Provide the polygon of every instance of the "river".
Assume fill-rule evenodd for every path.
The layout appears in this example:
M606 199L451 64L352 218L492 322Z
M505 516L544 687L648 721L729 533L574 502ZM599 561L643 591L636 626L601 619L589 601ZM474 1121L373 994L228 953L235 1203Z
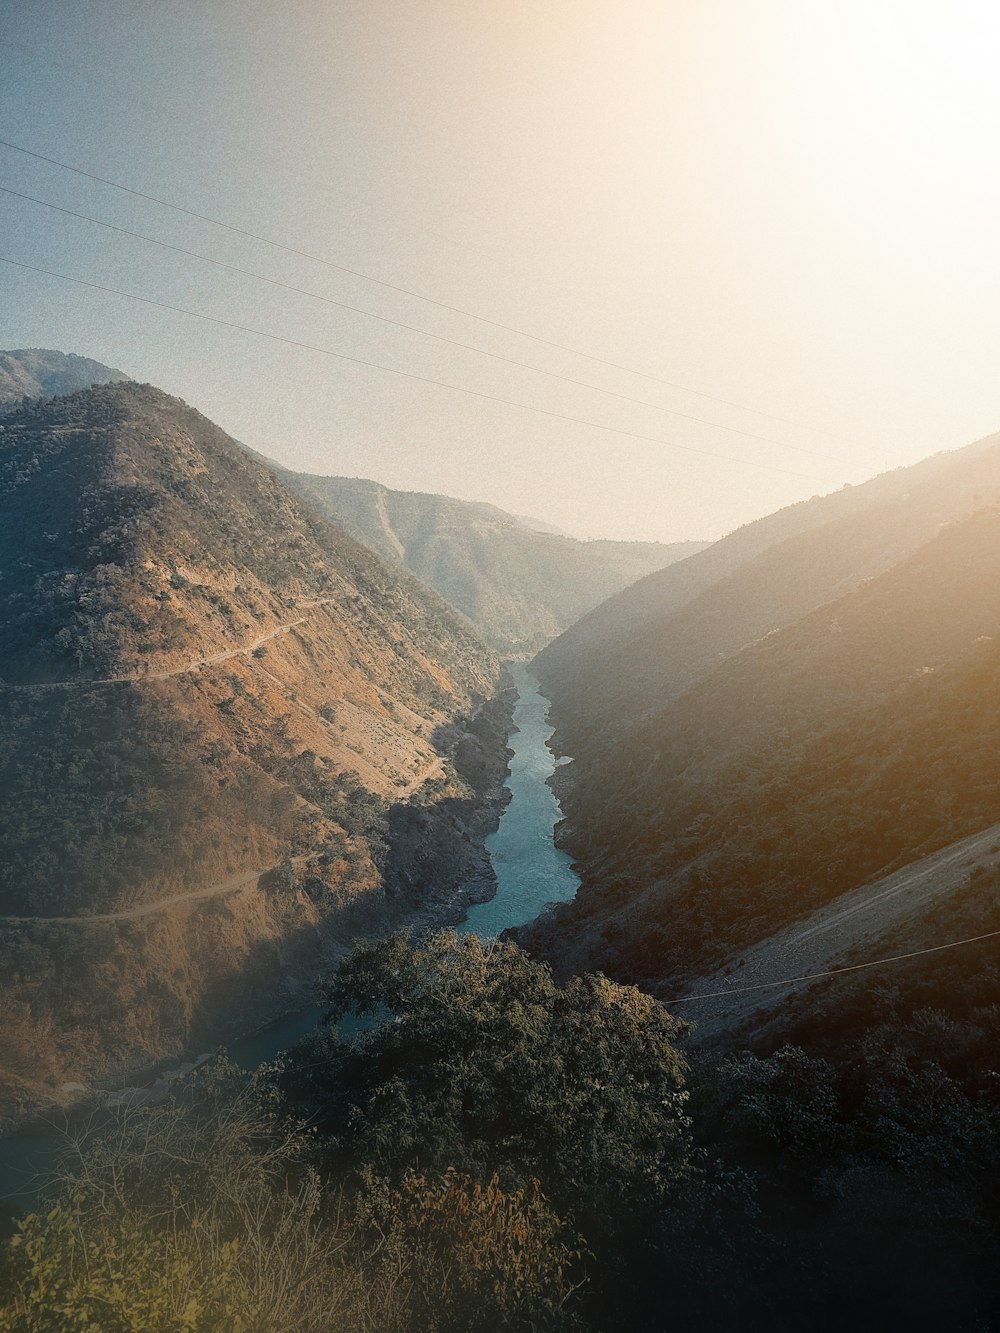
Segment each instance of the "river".
M525 663L509 667L519 694L514 712L515 731L509 743L514 752L506 785L513 795L495 832L485 841L499 885L494 898L473 906L458 931L493 937L507 928L531 922L547 904L572 899L580 883L568 855L553 843L553 829L562 812L548 781L556 765L548 744L554 730L548 723L549 702Z
M472 905L457 931L495 937L506 928L528 923L548 904L573 898L579 883L568 856L553 844L553 829L561 814L558 802L548 783L557 763L547 745L553 730L547 721L549 703L526 664L516 663L509 666L518 694L514 712L515 729L509 744L513 752L507 784L512 796L496 831L485 842L498 882L497 893L488 902ZM0 1202L17 1207L28 1203L65 1146L63 1136L54 1131L37 1131L0 1141ZM319 1005L289 1014L266 1028L229 1043L228 1052L237 1064L253 1069L284 1051L311 1031L323 1010Z

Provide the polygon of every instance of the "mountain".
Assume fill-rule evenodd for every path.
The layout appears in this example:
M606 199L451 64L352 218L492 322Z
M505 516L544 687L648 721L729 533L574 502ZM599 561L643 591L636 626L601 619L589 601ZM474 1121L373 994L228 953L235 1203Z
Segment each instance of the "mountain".
M703 549L707 543L580 541L537 519L513 516L488 503L460 501L446 496L394 491L368 480L298 474L268 461L288 488L307 499L320 513L389 563L404 566L468 618L488 644L505 657L528 657L595 606L639 578ZM11 411L25 398L49 397L128 378L123 373L84 357L48 350L0 351L0 416Z
M10 1079L6 1104L67 1080L88 1081L115 1067L132 1068L272 1013L332 939L438 908L482 867L481 824L489 825L505 766L505 721L490 712L499 664L462 618L409 574L386 565L285 488L273 472L193 409L149 386L121 383L25 404L0 422L0 817L5 854L0 879L0 945L6 977L1 1065Z
M559 769L566 845L582 865L584 884L575 903L554 913L528 937L563 967L595 966L664 992L730 961L756 941L865 882L998 822L1000 655L1000 439L996 437L873 483L866 496L814 502L761 523L689 562L688 589L703 585L685 604L678 585L644 590L647 610L656 599L673 607L622 629L640 601L642 585L540 654L539 671L554 697L559 744L575 761ZM781 535L774 545L737 563L769 529ZM621 637L604 643L600 632L613 625ZM814 517L837 515L805 527L810 506ZM725 556L730 568L712 584Z
M747 525L686 560L643 579L596 608L538 654L535 665L552 698L564 749L578 758L592 739L598 744L605 731L618 737L652 711L675 698L745 647L886 570L934 536L941 526L1000 499L1000 434L831 494L800 503Z
M283 482L384 559L403 565L465 615L503 657L527 657L601 601L642 576L701 551L706 543L684 542L667 545L645 542L582 541L539 528L488 504L462 501L439 495L395 491L368 480L280 472Z
M525 527L534 531L565 537L571 535L556 526L533 516L516 514L514 518Z
M122 372L85 357L43 349L21 349L10 351L0 351L0 415L9 410L22 399L54 396L69 393L96 385L127 380L129 377Z

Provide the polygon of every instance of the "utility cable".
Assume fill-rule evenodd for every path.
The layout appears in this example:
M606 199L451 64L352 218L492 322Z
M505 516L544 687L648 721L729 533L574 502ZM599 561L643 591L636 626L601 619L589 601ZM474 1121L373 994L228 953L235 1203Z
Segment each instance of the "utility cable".
M822 978L839 975L938 952L998 937L1000 930L961 940L847 966L798 976L777 981L746 986L733 987L719 991L697 993L660 1002L667 1007L699 1000L725 997L737 994L778 988Z
M729 433L764 442L773 446L817 457L824 457L822 453L781 441L760 433L734 427L583 381L462 342L316 292L214 258L186 248L50 202L0 184L0 192L44 207L56 212L200 261L226 271L322 302L431 339L444 344L485 356L502 363L610 397Z
M41 274L87 288L107 293L238 331L414 381L465 394L473 397L613 434L735 464L781 473L799 478L812 479L810 475L754 460L734 457L592 421L557 411L527 404L515 400L367 360L356 356L284 336L105 285L96 283L9 258L0 256L0 262L25 270Z
M744 406L730 399L702 391L557 342L489 318L336 262L315 253L293 246L134 188L0 138L0 146L160 206L243 237L377 285L400 294L422 301L441 309L575 356L728 406L739 410L753 413L793 426L797 424L789 419Z

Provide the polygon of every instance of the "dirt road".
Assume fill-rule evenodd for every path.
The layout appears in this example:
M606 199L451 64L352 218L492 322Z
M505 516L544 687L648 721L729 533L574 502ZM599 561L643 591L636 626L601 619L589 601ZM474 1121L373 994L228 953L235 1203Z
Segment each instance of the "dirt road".
M20 691L49 690L76 686L85 687L164 680L241 656L249 656L275 638L289 632L307 621L309 617L308 613L296 619L278 626L241 646L194 659L179 667L164 671L137 675L124 675L92 679L85 678L28 685L0 685L3 688ZM316 608L335 604L341 601L340 596L316 599L303 599L300 603L301 607Z
M694 981L668 1006L697 1025L692 1040L704 1043L748 1025L756 1025L789 996L813 984L808 980L773 984L844 965L851 954L859 955L852 961L879 957L880 944L894 927L965 884L976 866L992 867L1000 864L1000 823L949 846L898 871L849 892L807 918L766 939L744 953L735 966ZM926 941L928 946L946 942L938 939Z
M133 908L121 910L113 913L73 916L10 916L0 917L0 924L28 923L33 924L103 924L136 919L154 914L178 904L216 897L255 887L264 871L257 870L244 873L231 879L182 894L141 904Z

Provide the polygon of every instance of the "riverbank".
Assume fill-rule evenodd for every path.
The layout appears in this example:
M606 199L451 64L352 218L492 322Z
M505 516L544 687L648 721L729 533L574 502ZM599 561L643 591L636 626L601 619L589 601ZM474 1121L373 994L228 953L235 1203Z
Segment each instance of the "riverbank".
M510 664L511 687L502 691L452 737L440 737L441 744L450 743L456 770L476 797L468 808L439 802L441 809L415 802L395 828L396 843L386 867L386 885L379 904L353 912L351 926L329 942L323 971L333 967L360 934L372 939L404 924L422 932L455 925L460 932L493 935L534 919L548 904L572 899L579 882L568 855L553 845L553 831L562 814L550 780L560 765L549 747L548 702L525 663ZM225 1043L233 1061L250 1069L272 1059L307 1034L321 1017L322 1005L307 1002L308 990L304 985L295 1004L291 994L284 1013ZM0 1141L0 1198L25 1202L33 1180L52 1168L63 1141L52 1122ZM77 1105L75 1115L62 1115L63 1125L123 1101L155 1100L167 1095L174 1080L208 1057L189 1052L167 1065L162 1064L144 1080L135 1078Z
M93 1110L133 1088L148 1089L210 1049L239 1040L309 1006L315 977L332 969L358 936L376 937L406 926L424 930L460 922L468 905L496 892L484 839L497 827L508 796L505 786L514 691L508 676L472 716L456 719L431 737L446 773L384 809L376 824L353 835L351 843L372 858L369 870L359 855L347 863L344 883L329 890L300 858L226 896L176 904L134 920L23 923L2 932L9 977L20 977L18 994L7 993L0 1053L0 1122L7 1134ZM26 1042L18 1034L43 1027L49 1036Z

